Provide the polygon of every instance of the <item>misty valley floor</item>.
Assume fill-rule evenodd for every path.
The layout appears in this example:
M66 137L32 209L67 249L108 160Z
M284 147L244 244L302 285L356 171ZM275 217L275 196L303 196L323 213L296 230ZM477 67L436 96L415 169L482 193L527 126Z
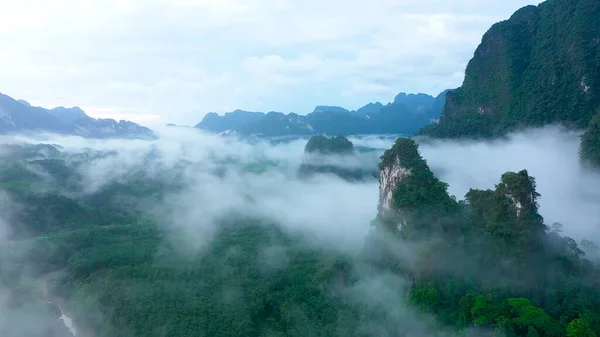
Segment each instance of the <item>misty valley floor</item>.
M395 139L350 138L359 151L343 156L328 155L309 162L366 174L348 177L336 169L319 170L307 175L298 171L310 159L302 152L307 140L250 143L234 139L180 131L152 141L92 141L58 137L39 146L36 139L1 147L0 156L1 217L0 278L0 333L4 336L69 336L56 307L61 306L74 321L78 336L536 336L591 336L600 329L600 299L594 249L600 198L597 191L587 188L600 182L597 174L581 170L568 154L576 144L576 135L553 128L522 133L502 142L461 144L423 141L418 149L438 178L450 183L448 190L460 199L472 188L493 189L505 171L527 169L537 178L541 214L549 220L564 223L563 233L590 240L584 247L548 231L547 238L556 244L541 256L555 272L550 273L523 254L515 258L513 250L499 250L493 261L481 249L495 243L462 244L477 231L456 233L448 243L438 236L407 240L380 229L377 224L378 180L368 173L377 168L384 150L391 148ZM461 212L460 224L487 223L488 229L506 220ZM523 268L538 269L545 276L524 287L509 276L513 273L529 280ZM486 261L488 275L473 273L474 266ZM482 197L481 206L496 210L500 205ZM502 285L492 275L499 270L506 271ZM429 210L418 216L432 221L434 212ZM417 188L426 194L436 183ZM40 284L47 285L48 297L44 298ZM536 150L536 158L526 155Z

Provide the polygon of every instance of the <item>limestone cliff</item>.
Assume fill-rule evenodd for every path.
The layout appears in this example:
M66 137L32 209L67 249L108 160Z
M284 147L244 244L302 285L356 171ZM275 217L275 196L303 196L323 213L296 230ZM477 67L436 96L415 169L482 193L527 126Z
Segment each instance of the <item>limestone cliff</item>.
M380 185L379 192L379 212L388 212L392 207L393 194L398 184L405 178L411 174L411 170L403 166L399 157L396 157L392 164L381 168L379 180Z
M380 185L379 190L379 200L378 211L382 215L392 210L397 210L397 206L394 201L394 195L400 184L411 175L415 157L421 159L418 151L417 144L413 141L407 138L398 138L393 147L385 152L381 158L382 160L379 166L380 173L379 180Z
M393 147L385 152L382 156L380 165L378 218L385 228L394 232L401 232L404 236L419 235L439 228L439 220L456 210L456 201L447 194L447 185L436 178L429 168L426 162L419 153L418 146L414 140L407 138L398 138Z

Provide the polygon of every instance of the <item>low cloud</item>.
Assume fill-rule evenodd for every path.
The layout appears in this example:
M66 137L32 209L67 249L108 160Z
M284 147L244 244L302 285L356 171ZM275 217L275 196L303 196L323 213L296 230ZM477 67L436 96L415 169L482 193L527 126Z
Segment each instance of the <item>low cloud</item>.
M13 137L12 142L43 142L61 145L64 154L76 156L85 153L92 157L77 167L82 179L78 182L85 193L94 193L114 182L126 182L133 174L141 173L143 177L177 183L177 187L142 207L186 252L197 253L207 247L216 234L223 219L237 215L260 219L279 226L287 232L302 235L318 248L345 254L362 254L364 248L381 248L397 254L398 261L412 268L418 248L407 245L391 245L384 247L364 247L365 240L372 231L371 222L377 213L378 181L374 179L350 182L330 174L318 174L308 177L298 176L298 167L308 159L303 151L307 140L294 140L274 144L265 140L247 141L208 134L192 129L167 128L159 131L161 139L148 141L95 140L39 134L37 139ZM421 153L440 179L449 183L450 193L462 199L469 188L492 189L504 172L525 169L536 178L540 200L540 210L548 225L556 221L564 223L564 233L577 239L600 237L598 230L600 192L595 188L600 182L600 175L586 170L579 165L577 155L580 133L556 127L549 127L510 135L506 139L488 142L419 140ZM359 266L359 282L340 291L354 303L386 314L389 320L360 326L365 333L376 336L394 336L400 332L407 336L447 336L431 317L403 304L410 282L402 277ZM350 137L356 147L367 147L375 150L347 157L329 157L327 164L341 167L376 168L381 153L392 145L396 136L378 136ZM264 265L262 272L271 273L287 265L290 261L282 242L261 248L258 257ZM473 335L483 335L478 330Z
M151 180L169 181L179 186L176 191L170 192L147 207L147 211L163 221L166 228L184 235L191 244L202 247L209 242L220 220L234 213L265 219L280 224L288 231L314 236L316 240L330 245L332 249L353 250L362 243L370 228L370 221L375 217L377 210L378 182L375 178L357 182L349 182L332 174L319 174L308 177L299 176L298 169L304 163L317 163L336 167L376 171L380 153L384 150L359 153L353 156L308 156L304 154L305 139L273 144L263 139L253 143L207 134L191 129L167 129L162 131L160 140L153 141L87 140L75 137L43 136L42 140L61 145L65 154L76 156L85 153L93 157L77 166L81 189L87 194L97 192L114 182L127 182L135 173ZM32 139L18 138L19 141L36 142Z
M509 135L506 139L489 142L451 141L438 141L422 140L420 147L420 151L432 169L442 181L449 183L449 192L459 199L463 198L470 188L483 189L493 189L504 172L527 169L530 175L536 178L537 190L541 195L539 202L541 214L548 225L558 221L564 225L564 234L572 237L578 241L593 238L597 243L600 238L600 189L600 174L589 170L580 165L578 157L580 132L570 131L560 127L554 126Z

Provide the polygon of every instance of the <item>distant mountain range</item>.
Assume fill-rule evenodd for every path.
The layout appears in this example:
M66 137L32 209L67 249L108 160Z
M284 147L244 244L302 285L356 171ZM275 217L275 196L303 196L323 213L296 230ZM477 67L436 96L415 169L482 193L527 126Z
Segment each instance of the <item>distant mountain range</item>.
M344 108L336 106L317 106L314 111L306 115L301 115L294 113L286 114L272 111L267 113L236 110L225 114L221 116L213 112L206 115L196 128L215 133L234 132L243 135L276 136L293 135L327 134L336 135L365 134L380 134L395 133L409 135L414 133L421 128L438 121L445 102L447 90L435 97L425 94L409 94L401 93L395 97L394 101L386 104L378 103L370 103L355 111L350 111Z
M6 95L0 93L0 134L40 132L47 132L70 135L76 135L88 138L155 138L154 133L149 129L132 122L122 120L118 122L112 119L95 119L87 115L84 111L77 107L70 108L58 107L50 110L32 106L24 100L16 100Z

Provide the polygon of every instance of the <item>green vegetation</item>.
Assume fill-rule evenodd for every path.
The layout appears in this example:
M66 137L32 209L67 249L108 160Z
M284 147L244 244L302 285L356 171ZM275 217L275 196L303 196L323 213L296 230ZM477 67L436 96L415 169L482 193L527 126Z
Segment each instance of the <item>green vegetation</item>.
M363 248L349 255L315 243L312 237L284 230L280 224L235 212L214 220L215 232L209 237L191 222L189 230L169 231L172 218L160 211L140 212L139 204L155 203L168 193L179 190L177 173L152 178L133 170L125 177L86 194L78 190L78 162L55 159L43 162L45 173L29 169L32 160L5 162L0 171L0 181L10 187L1 189L11 216L1 220L10 225L6 243L0 249L0 298L5 317L34 316L40 331L26 334L37 337L60 332L57 309L47 305L41 291L47 284L49 299L66 307L80 329L92 331L95 336L396 336L410 332L420 336L467 336L475 330L483 336L569 336L597 336L600 332L600 276L597 261L587 260L584 252L598 248L592 241L582 242L581 249L571 238L559 236L560 223L548 228L538 212L536 181L525 171L504 173L493 190L470 190L461 202L446 193L448 185L434 176L413 140L401 137L381 158L380 170L397 164L411 172L395 185L391 218L381 213ZM24 330L13 320L0 324L2 335L20 335ZM189 221L205 222L200 217Z
M600 44L597 33L600 29L600 3L595 0L548 0L537 6L527 6L517 11L510 19L493 25L483 38L467 68L464 82L461 87L449 93L440 123L423 128L420 134L448 138L462 137L481 138L497 137L510 131L526 127L539 126L558 122L582 128L587 126L596 109L600 106Z
M571 238L560 236L545 225L538 209L535 179L525 171L505 173L494 190L469 190L464 201L456 202L445 193L445 185L431 174L425 162L416 151L414 141L401 139L382 158L382 165L396 165L397 161L413 172L399 183L394 198L394 209L409 217L401 227L397 227L397 218L381 216L379 220L391 235L408 244L419 244L416 266L408 271L414 282L408 294L409 301L422 310L436 315L440 322L457 328L474 327L489 328L505 336L591 336L600 331L600 291L598 284L600 277L596 263L584 258L584 253ZM389 268L407 271L408 266L399 267L395 261Z
M351 154L354 150L353 144L346 137L340 136L329 138L322 135L318 135L310 138L305 148L305 153L335 154Z
M393 193L394 205L393 209L399 213L401 220L397 216L385 222L393 227L397 226L396 222L401 221L406 224L402 227L402 234L407 237L414 238L413 235L421 235L426 232L450 230L446 226L445 216L456 211L457 206L456 201L447 194L447 184L438 180L430 170L426 162L420 155L418 151L418 146L414 140L407 138L399 138L392 147L383 154L379 166L381 171L387 166L396 165L397 162L411 173L397 184Z
M590 122L589 126L587 130L582 136L581 141L580 156L583 162L588 163L595 167L600 167L600 109L599 107L598 112Z
M298 170L301 177L308 177L317 174L332 174L349 181L358 181L368 179L375 179L377 176L377 171L375 167L371 170L367 170L362 168L350 168L344 167L341 163L335 164L330 161L335 160L334 155L342 155L346 156L355 154L353 143L343 136L328 138L322 135L311 137L305 147L305 152L308 156Z
M380 170L395 168L404 175L394 182L390 214L379 214L362 250L349 254L318 245L312 237L284 230L280 224L253 216L229 212L219 219L186 218L190 230L173 233L170 223L181 211L170 214L154 208L170 193L180 191L184 184L180 171L146 176L144 167L132 169L119 179L87 191L78 166L93 159L88 156L66 157L53 145L3 147L0 165L1 236L0 257L0 334L8 336L43 336L64 335L56 305L64 305L82 330L92 331L94 336L433 336L466 336L472 333L484 336L521 337L591 337L600 334L600 265L585 253L599 250L595 242L583 241L580 248L573 239L559 235L561 224L546 225L538 210L536 182L526 170L504 173L493 190L470 190L462 201L447 194L447 185L432 173L414 141L402 137L381 157ZM584 161L600 165L600 3L596 0L549 0L538 6L528 6L488 30L467 68L464 86L449 93L441 122L422 129L422 134L440 137L492 138L520 128L559 122L589 129L582 137L581 156ZM326 158L354 153L353 144L344 137L315 136L309 140L304 152ZM277 163L258 162L243 168L247 172L261 174L278 167ZM353 173L308 162L301 170L339 174ZM269 125L287 125L280 114L271 114ZM222 179L223 168L216 164L215 179ZM380 122L395 120L391 114L381 114ZM216 232L206 235L201 226L213 226ZM314 115L328 122L331 114ZM355 129L351 119L344 128Z

